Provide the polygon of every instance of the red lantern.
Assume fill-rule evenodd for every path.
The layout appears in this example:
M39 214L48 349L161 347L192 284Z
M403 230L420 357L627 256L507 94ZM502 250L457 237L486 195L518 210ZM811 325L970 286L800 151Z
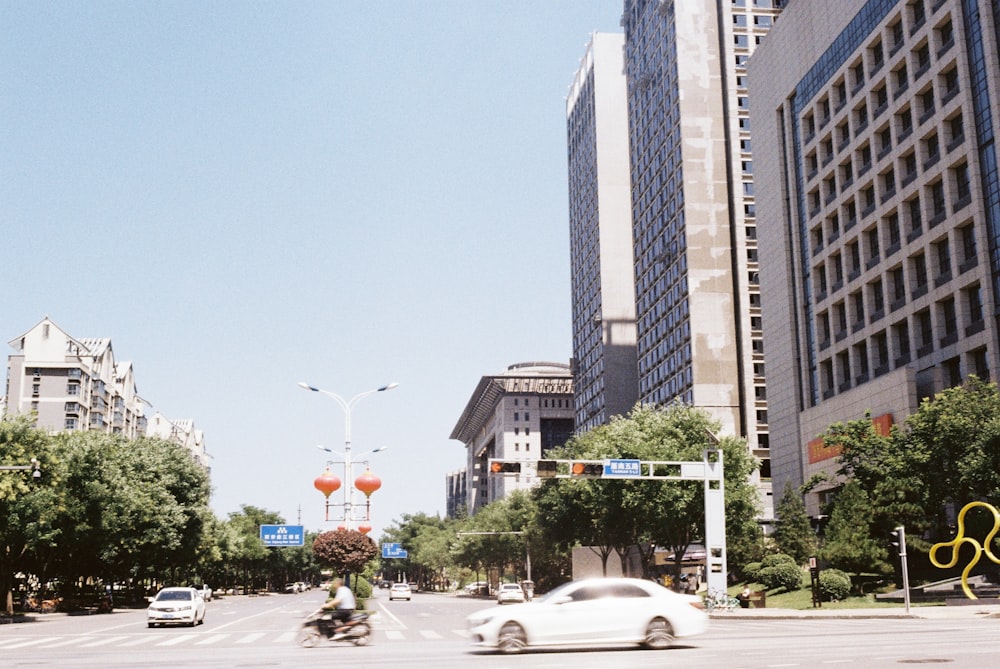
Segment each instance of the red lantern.
M321 475L314 480L314 487L324 494L327 499L330 495L341 487L341 480L327 468Z
M370 524L365 522L360 524L358 529L362 534L366 534L372 531L372 527Z
M345 531L347 530L347 526L345 524L341 523L337 528L338 531Z
M366 497L369 497L370 495L381 487L381 480L376 476L369 471L371 470L366 470L364 474L360 475L355 481L355 487L364 493Z

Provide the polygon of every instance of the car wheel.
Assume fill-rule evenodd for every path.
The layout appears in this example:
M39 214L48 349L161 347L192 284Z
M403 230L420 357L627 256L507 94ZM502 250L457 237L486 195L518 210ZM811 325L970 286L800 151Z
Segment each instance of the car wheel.
M321 638L321 634L317 628L309 626L311 627L304 627L297 635L296 640L299 645L306 648L311 648L316 646L319 642Z
M514 654L523 651L527 645L526 640L526 636L522 627L518 624L514 622L507 622L501 628L498 638L498 648L502 653L509 654Z
M661 650L669 648L672 645L674 638L673 630L668 621L662 618L654 618L647 626L643 642L642 644L645 648L653 650Z

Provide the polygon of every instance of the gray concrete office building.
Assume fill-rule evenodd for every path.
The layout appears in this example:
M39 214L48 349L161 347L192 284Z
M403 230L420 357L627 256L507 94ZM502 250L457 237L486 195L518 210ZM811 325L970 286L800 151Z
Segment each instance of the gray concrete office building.
M626 83L623 64L623 34L595 33L588 47L567 99L567 133L572 306L573 363L575 430L581 433L608 422L613 416L628 414L638 399L635 310Z
M707 410L722 424L722 433L745 437L763 463L762 478L768 479L768 400L766 392L758 269L754 183L746 63L781 11L778 0L681 1L625 0L623 19L630 131L632 210L637 315L637 354L640 401L661 404L679 400ZM770 502L763 487L765 510Z
M1000 117L999 1L995 0L839 0L835 2L801 0L790 4L749 64L761 286L763 300L773 481L776 487L836 471L836 449L824 448L818 438L832 422L863 418L868 411L881 430L902 422L924 398L962 383L970 374L996 380L998 368L998 278L1000 274L1000 198L995 137ZM809 494L806 507L815 515L834 487Z

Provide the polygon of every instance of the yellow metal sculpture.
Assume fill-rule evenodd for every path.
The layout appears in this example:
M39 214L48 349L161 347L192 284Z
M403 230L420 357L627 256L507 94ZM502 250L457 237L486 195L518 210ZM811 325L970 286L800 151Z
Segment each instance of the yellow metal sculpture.
M973 567L978 563L983 553L994 563L1000 564L1000 560L991 551L992 542L1000 529L1000 511L995 507L985 502L976 501L969 503L963 507L958 516L957 523L957 534L951 541L939 543L932 546L929 555L930 560L936 567L944 569L954 567L959 557L959 546L964 543L972 545L975 550L975 556L963 570L961 578L963 590L969 599L978 599L968 585L968 575ZM978 506L984 507L993 515L994 524L983 545L973 538L964 536L965 514L971 509ZM936 558L937 549L947 547L952 547L952 557L949 563L940 563Z

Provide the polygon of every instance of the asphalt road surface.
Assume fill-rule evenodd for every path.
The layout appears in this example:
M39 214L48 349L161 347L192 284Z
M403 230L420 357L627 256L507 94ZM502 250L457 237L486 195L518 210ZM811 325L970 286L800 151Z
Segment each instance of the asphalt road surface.
M385 591L379 591L370 607L378 612L372 643L364 648L337 642L306 650L297 646L295 636L304 618L321 604L326 595L321 591L303 593L228 597L209 602L204 626L147 629L144 610L125 610L85 616L38 615L25 622L0 625L0 667L15 669L42 667L78 668L269 667L327 667L341 663L354 669L377 667L384 669L469 669L564 669L627 669L656 666L740 669L781 669L901 667L917 664L932 664L965 669L1000 666L1000 637L995 619L713 619L708 634L682 641L669 650L657 652L630 648L587 650L550 650L509 657L486 652L471 645L465 628L465 615L493 603L487 600L419 592L409 601L388 602Z

